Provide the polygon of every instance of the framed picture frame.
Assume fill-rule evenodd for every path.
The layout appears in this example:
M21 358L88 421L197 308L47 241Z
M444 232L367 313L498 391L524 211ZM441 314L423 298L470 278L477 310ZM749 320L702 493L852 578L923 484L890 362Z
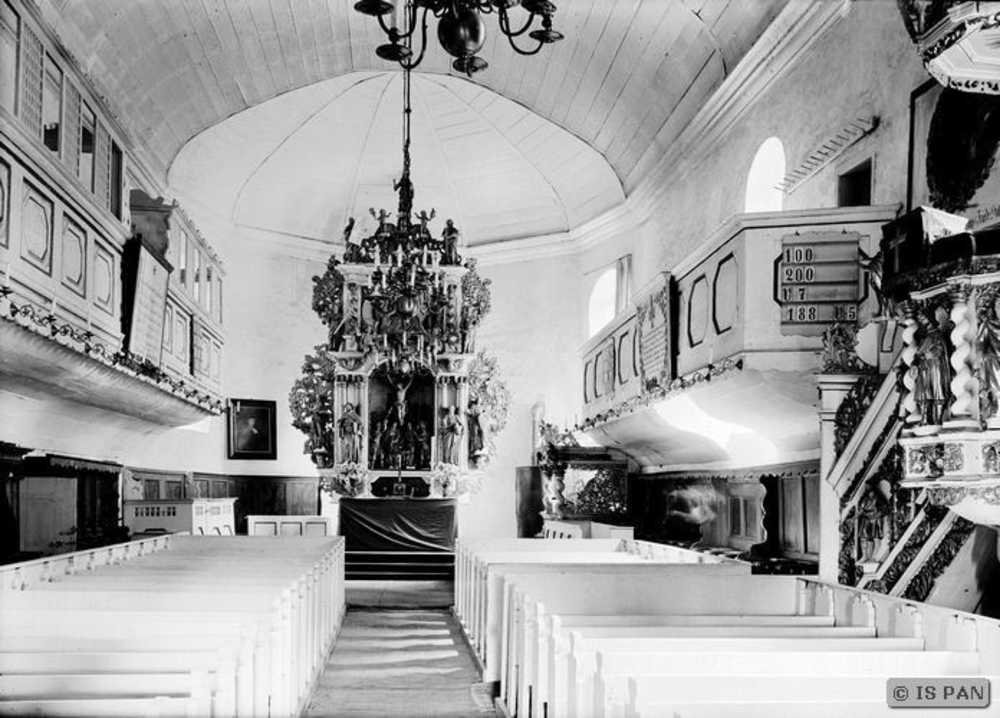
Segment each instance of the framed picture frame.
M930 201L926 169L927 147L930 124L935 107L942 88L936 80L931 79L926 81L911 92L909 111L909 139L907 193L907 212Z
M227 458L233 460L276 460L276 402L268 400L240 399L230 398L227 402Z

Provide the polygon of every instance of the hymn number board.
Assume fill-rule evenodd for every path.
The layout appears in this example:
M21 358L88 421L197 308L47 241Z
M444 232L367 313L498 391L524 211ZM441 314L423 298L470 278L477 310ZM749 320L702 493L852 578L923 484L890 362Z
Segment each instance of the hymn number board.
M781 334L820 335L828 324L838 321L855 322L858 316L858 305L864 298L861 294L861 270L858 262L860 234L832 231L787 235L782 238L782 252L775 262L775 300L781 308Z

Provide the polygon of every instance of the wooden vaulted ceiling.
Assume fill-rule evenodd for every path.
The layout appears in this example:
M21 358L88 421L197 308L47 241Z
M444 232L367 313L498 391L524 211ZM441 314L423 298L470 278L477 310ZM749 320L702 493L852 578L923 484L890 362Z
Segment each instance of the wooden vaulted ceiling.
M185 145L204 131L234 115L295 90L354 73L397 69L376 57L374 49L385 41L376 21L355 12L351 0L38 0L45 18L86 71L163 177ZM486 18L488 40L480 54L490 62L489 68L471 81L518 104L593 147L611 167L625 195L640 181L789 0L559 0L554 24L567 38L532 57L517 56L507 45L492 16ZM430 29L431 48L418 72L456 76L447 57ZM385 142L398 148L398 128Z
M124 120L166 168L183 145L202 130L242 110L293 89L354 71L393 68L375 57L374 48L384 41L376 22L353 11L350 0L40 0L46 18L114 104ZM561 0L555 25L567 38L530 59L517 56L507 47L492 18L487 19L488 40L482 54L492 65L473 79L574 133L603 153L626 185L642 155L652 143L669 141L674 112L690 113L738 61L788 0ZM447 55L435 44L420 71L451 73Z

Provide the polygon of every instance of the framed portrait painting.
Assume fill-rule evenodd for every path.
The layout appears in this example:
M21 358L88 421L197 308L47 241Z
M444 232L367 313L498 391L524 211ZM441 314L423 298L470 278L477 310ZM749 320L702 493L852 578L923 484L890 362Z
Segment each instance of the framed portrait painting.
M276 401L244 399L229 399L227 410L228 427L227 436L228 459L236 460L276 460Z

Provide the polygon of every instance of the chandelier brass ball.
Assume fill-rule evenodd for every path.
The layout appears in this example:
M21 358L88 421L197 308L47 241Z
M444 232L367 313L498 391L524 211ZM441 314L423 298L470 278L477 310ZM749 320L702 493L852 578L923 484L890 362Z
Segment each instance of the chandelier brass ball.
M404 295L399 297L396 308L399 313L405 316L409 316L412 315L416 307L414 298L408 295Z
M449 10L440 19L437 30L439 42L446 52L458 58L474 55L482 48L486 35L485 24L479 13L472 9L462 8L455 11Z

